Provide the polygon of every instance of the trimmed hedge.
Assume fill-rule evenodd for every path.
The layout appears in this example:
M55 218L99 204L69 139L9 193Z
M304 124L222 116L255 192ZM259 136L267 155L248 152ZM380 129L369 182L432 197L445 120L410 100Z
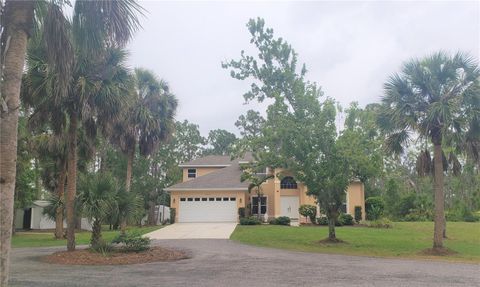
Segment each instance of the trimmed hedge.
M290 225L291 220L289 219L291 218L284 216L280 216L282 217L273 218L275 219L270 220L269 224L276 225Z
M261 223L261 222L257 217L253 216L250 217L240 218L240 225L260 225Z

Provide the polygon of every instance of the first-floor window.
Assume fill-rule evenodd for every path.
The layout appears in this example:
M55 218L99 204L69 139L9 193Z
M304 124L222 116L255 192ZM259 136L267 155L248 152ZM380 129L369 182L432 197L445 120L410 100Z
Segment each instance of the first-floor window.
M251 208L252 206L252 214L256 215L258 212L259 202L258 197L252 197L252 203ZM260 202L260 210L261 214L266 214L267 204L267 197L263 196L265 197L261 197Z

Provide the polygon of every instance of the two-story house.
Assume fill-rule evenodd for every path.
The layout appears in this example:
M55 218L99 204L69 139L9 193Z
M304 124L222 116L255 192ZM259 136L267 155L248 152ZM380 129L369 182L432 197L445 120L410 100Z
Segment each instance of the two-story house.
M176 222L238 222L238 208L243 207L248 208L251 214L257 214L259 207L262 214L272 218L283 216L287 216L293 219L305 220L299 214L299 206L305 204L316 205L314 197L308 196L306 192L306 188L301 182L297 182L288 172L280 169L265 171L276 175L262 185L263 197L259 200L255 192L248 193L248 182L241 182L242 171L240 166L254 159L248 154L242 159L231 160L229 156L222 156L210 155L179 165L183 170L183 181L165 189L171 194L171 207L176 208ZM346 212L353 216L355 206L361 206L364 217L364 187L361 182L353 181L346 192ZM283 178L276 177L281 172Z

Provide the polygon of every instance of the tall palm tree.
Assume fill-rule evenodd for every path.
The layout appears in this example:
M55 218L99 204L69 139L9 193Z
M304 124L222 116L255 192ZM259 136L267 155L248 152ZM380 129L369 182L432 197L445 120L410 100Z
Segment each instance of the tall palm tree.
M134 32L139 27L137 15L141 8L132 0L123 1L77 1L74 8L72 21L68 21L63 15L62 9L58 5L55 15L60 14L61 21L57 21L58 25L50 25L41 35L44 45L44 57L49 60L53 51L60 55L67 53L73 61L64 67L60 64L52 64L48 60L46 65L40 65L37 70L46 74L38 87L46 87L46 97L42 97L42 105L49 108L54 104L65 124L67 143L67 195L66 199L67 233L67 250L75 250L75 236L74 203L76 191L77 163L77 145L79 128L85 129L85 135L94 139L98 127L106 129L106 124L118 115L131 89L128 71L124 64L126 56L126 52L118 48L126 44ZM64 38L62 45L49 45L51 34L56 31ZM68 79L65 85L59 79L66 75ZM55 120L56 116L52 113L51 118ZM45 21L45 27L50 22Z
M444 213L444 203L443 180L444 176L442 144L448 139L453 141L460 150L465 150L466 146L472 147L474 153L478 154L478 150L475 150L480 140L480 74L477 63L469 56L458 53L452 57L443 52L439 52L422 59L415 59L404 63L401 73L392 75L385 85L385 94L382 100L382 110L378 119L379 125L386 134L385 146L388 151L395 154L401 154L413 135L425 140L430 140L434 148L433 170L434 180L435 208L433 248L438 250L443 248Z
M112 142L119 146L127 157L127 166L125 184L125 189L128 193L131 188L132 173L134 157L137 146L139 147L140 155L147 156L153 153L158 147L161 142L166 140L172 133L175 122L174 118L178 102L176 98L170 91L168 84L162 80L158 80L156 76L148 70L136 68L135 71L135 91L131 96L133 97L132 104L129 109L117 123L111 136ZM126 227L126 221L122 219L121 226L122 233Z
M34 1L12 1L8 0L3 7L3 1L0 2L0 9L3 9L1 17L0 42L1 49L0 86L0 175L0 286L6 286L8 281L10 248L11 242L14 205L14 195L16 176L17 141L18 123L18 117L20 102L19 97L20 93L21 81L25 58L25 53L30 30L33 23L33 19Z

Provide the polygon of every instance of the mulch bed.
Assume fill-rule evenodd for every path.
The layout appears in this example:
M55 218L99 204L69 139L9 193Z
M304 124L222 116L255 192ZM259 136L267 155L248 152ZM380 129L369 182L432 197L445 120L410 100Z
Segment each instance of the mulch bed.
M420 255L437 256L448 256L458 254L458 252L452 250L447 248L443 248L439 249L429 248L430 249L421 250L423 251L419 252Z
M320 244L348 244L347 242L337 238L335 239L325 238L325 239L318 241Z
M125 252L121 250L115 250L106 255L87 249L81 249L71 252L65 251L61 251L42 257L41 261L54 264L73 265L116 265L135 264L162 261L172 261L190 258L185 251L168 249L156 246L146 251L138 252Z

